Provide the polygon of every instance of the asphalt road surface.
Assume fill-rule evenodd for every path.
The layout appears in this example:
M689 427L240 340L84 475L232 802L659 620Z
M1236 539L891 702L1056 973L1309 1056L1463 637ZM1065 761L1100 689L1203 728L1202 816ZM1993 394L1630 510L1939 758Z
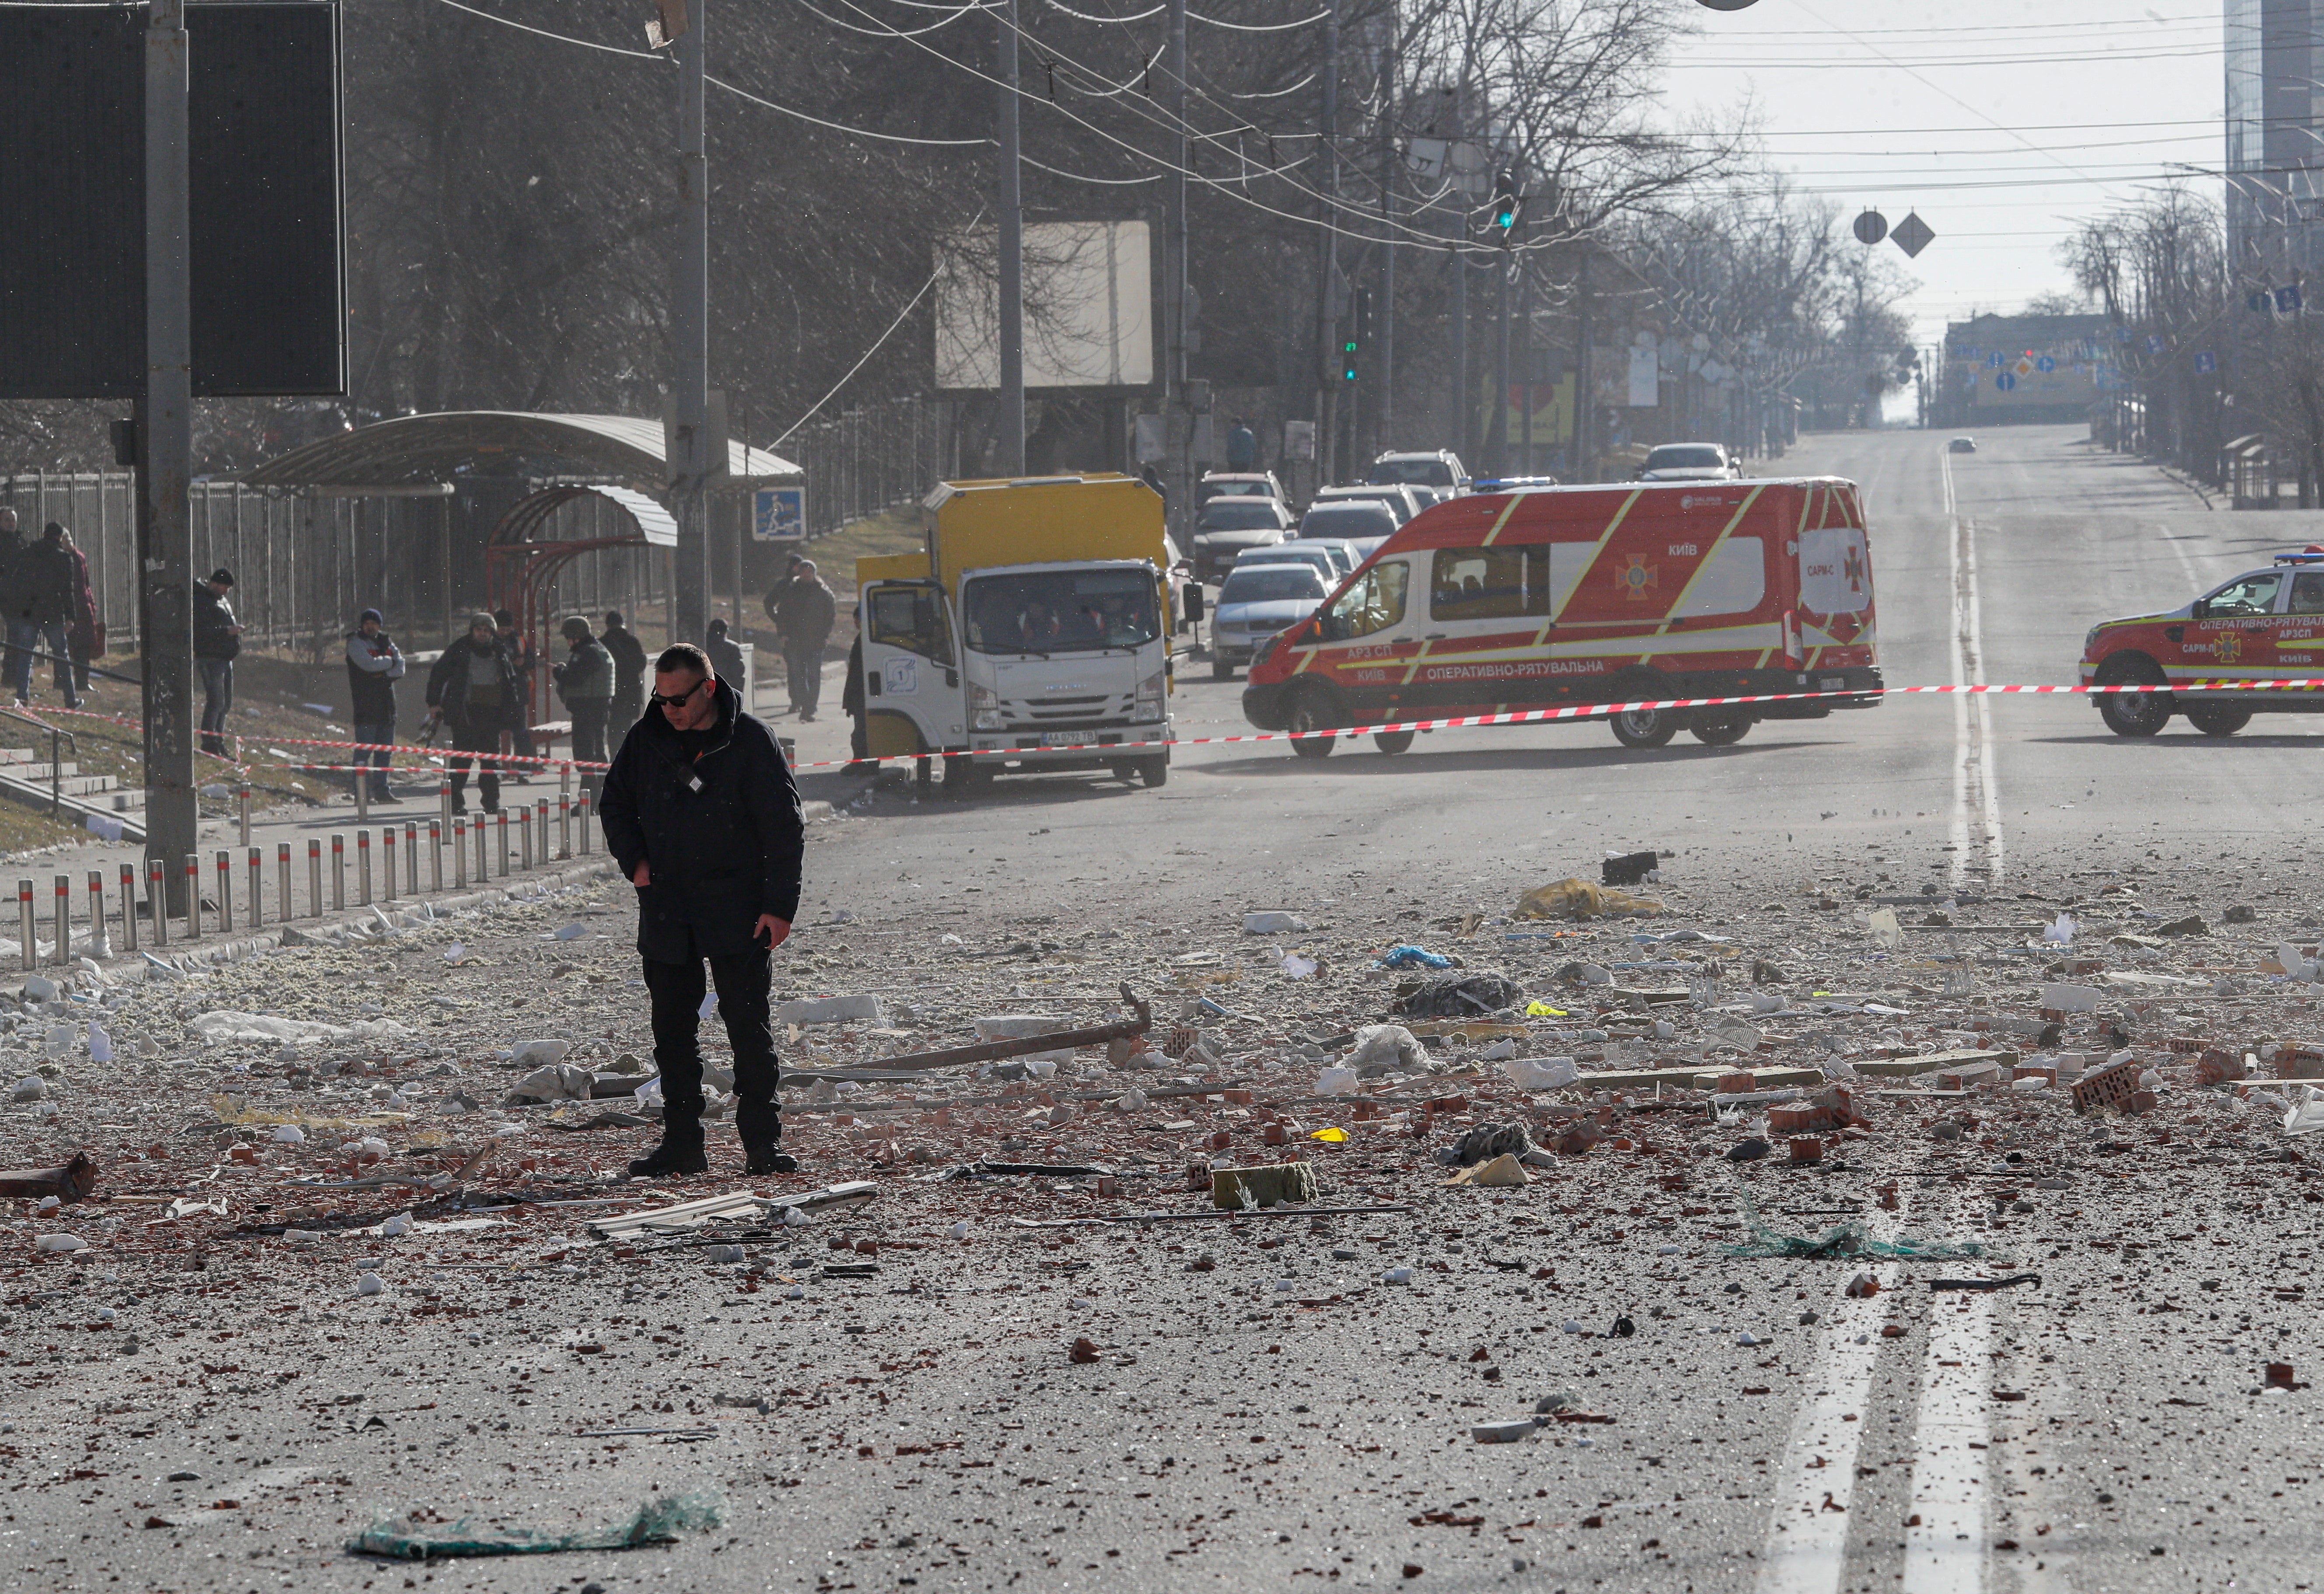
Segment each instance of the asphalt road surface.
M1334 1586L1818 1594L2310 1587L2324 1482L2305 1390L2261 1390L2264 1363L2324 1364L2305 1279L2317 1230L2285 1167L2166 1138L2122 1177L2091 1175L2015 1221L1970 1177L2059 1151L2003 1124L1940 1164L1900 1131L1785 1193L1771 1221L1803 1230L1895 1180L1896 1209L1869 1211L1875 1236L1978 1242L2043 1282L1985 1295L1933 1292L1929 1264L1734 1259L1669 1224L1711 1174L1678 1128L1660 1166L1593 1155L1524 1192L1443 1192L1410 1155L1356 1162L1370 1194L1416 1202L1415 1214L1008 1238L1009 1194L887 1182L882 1279L786 1298L704 1265L537 1256L521 1287L456 1269L383 1307L283 1281L238 1297L231 1248L138 1309L161 1332L143 1357L88 1356L46 1324L114 1276L8 1301L14 1384L0 1418L0 1589L956 1589ZM2112 738L2084 700L1924 698L1754 733L1737 747L1624 751L1601 724L1435 733L1394 758L1362 744L1310 762L1277 744L1185 748L1157 792L1081 776L1004 780L970 804L817 774L807 785L851 815L815 828L803 918L895 926L821 962L820 982L916 1000L910 930L949 926L968 942L1231 923L1254 907L1314 912L1377 944L1641 846L1676 853L1667 878L1722 924L1806 876L1996 896L2138 868L2215 910L2226 889L2309 904L2310 721L2264 718L2235 740ZM1890 683L2068 682L2090 622L2171 604L2321 530L2315 515L2236 515L2061 428L1990 432L1964 457L1925 432L1812 438L1786 465L1862 482L1871 512L1882 659ZM698 1487L725 1497L726 1525L662 1549L398 1567L341 1548L375 1514L566 1531ZM1518 1444L1479 1445L1468 1429L1557 1392L1610 1423L1560 1424ZM1238 731L1240 686L1185 675L1178 716L1188 736ZM533 925L466 938L518 989ZM579 1433L701 1424L716 1437ZM1086 1334L1103 1353L1075 1366L1064 1348ZM1860 1269L1895 1287L1848 1299ZM964 1200L975 1235L942 1243Z

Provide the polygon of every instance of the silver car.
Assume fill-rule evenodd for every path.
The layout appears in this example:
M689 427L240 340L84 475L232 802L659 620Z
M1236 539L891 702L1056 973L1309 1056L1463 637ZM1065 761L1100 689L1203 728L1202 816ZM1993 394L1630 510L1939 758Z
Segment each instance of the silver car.
M1213 677L1229 679L1237 665L1246 665L1267 640L1310 616L1337 582L1328 582L1321 570L1307 562L1237 566L1221 587L1212 622Z

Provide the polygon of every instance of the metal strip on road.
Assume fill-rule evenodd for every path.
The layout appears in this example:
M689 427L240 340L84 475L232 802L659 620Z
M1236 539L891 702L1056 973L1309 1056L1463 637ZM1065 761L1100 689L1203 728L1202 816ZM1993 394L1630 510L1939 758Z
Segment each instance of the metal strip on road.
M1829 1341L1816 1376L1817 1396L1797 1418L1783 1460L1775 1508L1757 1585L1758 1594L1835 1594L1844 1572L1858 1445L1867 1424L1867 1402L1882 1341L1877 1332L1879 1296L1851 1302L1842 1293L1827 1310L1827 1317L1849 1320ZM1884 1293L1894 1287L1897 1267L1893 1262L1874 1271Z
M1932 1304L1916 1430L1912 1497L1902 1582L1904 1594L1985 1594L1987 1576L1989 1432L1986 1409L1991 1372L1987 1352L1993 1306L1991 1296L1978 1293L1955 1305L1940 1296Z

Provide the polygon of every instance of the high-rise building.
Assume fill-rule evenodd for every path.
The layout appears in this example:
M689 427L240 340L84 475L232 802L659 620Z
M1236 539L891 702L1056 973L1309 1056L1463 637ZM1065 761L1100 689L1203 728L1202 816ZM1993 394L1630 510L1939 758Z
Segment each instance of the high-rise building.
M2324 0L2225 0L2226 215L2230 268L2237 281L2277 284L2318 269L2324 235Z

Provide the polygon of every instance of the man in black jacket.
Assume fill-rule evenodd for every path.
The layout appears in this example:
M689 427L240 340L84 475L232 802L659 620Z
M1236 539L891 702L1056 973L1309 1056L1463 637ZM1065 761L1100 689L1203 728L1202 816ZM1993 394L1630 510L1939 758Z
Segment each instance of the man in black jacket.
M358 748L352 751L351 793L365 778L365 765L370 765L371 801L390 804L400 802L388 785L392 754L383 750L394 742L396 713L395 683L407 675L407 660L383 629L383 617L378 609L364 610L356 631L346 636L345 654L350 689L350 714Z
M453 731L453 746L458 755L478 754L479 786L484 813L499 812L500 779L498 756L501 733L521 711L515 663L499 641L493 615L480 612L472 616L467 637L447 649L430 670L426 690L427 705ZM465 791L471 760L466 755L447 760L455 814L466 812Z
M35 654L44 640L52 657L55 686L67 708L78 707L69 643L69 609L74 589L74 568L62 524L50 521L41 540L23 548L0 575L0 585L6 592L6 636L10 680L19 707L29 702Z
M796 1160L779 1151L779 1074L770 1010L771 951L788 936L800 892L805 834L798 799L788 769L767 725L745 711L735 688L715 676L702 650L681 643L659 655L649 712L613 757L599 809L610 851L639 891L639 936L665 1108L660 1147L629 1166L633 1177L660 1177L706 1171L698 1025L707 960L735 1062L736 1125L752 1176L795 1171Z
M616 751L642 710L647 657L641 641L625 626L620 611L608 611L604 616L604 627L598 638L611 656L613 668L613 686L607 723L607 745Z
M222 729L233 705L233 662L238 653L241 628L226 594L236 585L230 570L221 567L198 586L193 597L193 656L206 694L200 723L202 750L222 759L228 754Z

